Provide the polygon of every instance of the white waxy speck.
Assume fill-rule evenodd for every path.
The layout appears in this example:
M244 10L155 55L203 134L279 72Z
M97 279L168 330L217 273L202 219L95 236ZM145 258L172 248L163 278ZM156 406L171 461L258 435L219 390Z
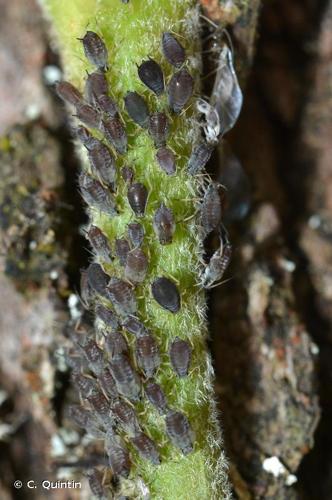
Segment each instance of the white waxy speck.
M49 275L51 280L55 280L58 279L59 275L57 271L56 270L52 270L50 273L50 275Z
M41 113L41 109L38 103L31 103L26 107L25 112L26 117L31 120L37 119L40 115Z
M263 461L263 469L267 472L271 474L275 477L278 477L286 473L286 470L284 466L280 461L278 457L274 456L267 458Z
M321 223L321 219L319 215L313 215L309 217L308 224L311 229L316 229L320 227Z
M286 479L285 482L286 486L291 486L296 483L298 479L297 478L294 474L289 474Z
M62 79L62 72L60 68L58 66L54 65L48 65L43 68L43 76L46 83L46 84L51 85Z
M78 319L81 315L81 313L78 307L77 307L80 301L78 296L75 294L71 294L68 299L68 301L67 301L70 313L72 319Z

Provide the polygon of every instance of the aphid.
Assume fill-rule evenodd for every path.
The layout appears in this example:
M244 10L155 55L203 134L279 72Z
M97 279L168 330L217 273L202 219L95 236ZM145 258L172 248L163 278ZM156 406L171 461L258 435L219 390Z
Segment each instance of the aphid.
M133 211L137 216L143 216L145 212L146 205L148 196L148 192L146 188L143 184L139 183L134 183L129 187L127 195L129 204Z
M158 96L164 92L164 79L162 70L159 64L152 59L148 59L150 60L143 61L138 68L138 74L141 81L153 92Z
M112 98L107 95L103 95L96 96L96 105L102 113L105 113L111 119L116 117L118 113L118 108L115 102Z
M108 86L106 78L103 72L98 71L90 74L88 76L85 83L85 87L84 91L85 97L89 104L94 106L99 96L103 95L107 95L108 90Z
M193 94L194 85L194 81L192 77L187 70L184 68L174 74L171 79L169 83L168 90L168 101L170 109L175 113L179 114Z
M97 67L102 71L106 71L107 67L108 56L108 52L105 44L103 40L95 32L91 31L87 31L83 38L84 39L79 39L82 41L85 55L91 64Z
M130 472L131 464L130 459L129 452L120 438L120 437L114 434L113 430L110 430L107 434L105 445L105 449L107 454L109 458L109 464L115 476L121 476L127 478Z
M161 169L168 175L173 175L176 171L175 157L173 152L169 149L166 147L162 147L157 150L156 157L156 159Z
M128 352L128 345L123 335L119 332L109 332L105 338L105 347L110 357L112 358L120 354L123 354Z
M150 333L139 337L136 340L136 347L135 351L137 363L138 365L144 373L144 375L148 378L152 377L155 372L160 364L160 360L159 349L157 343Z
M68 409L67 413L69 418L78 426L82 428L89 434L93 437L97 439L104 439L105 433L99 429L97 424L94 418L92 411L86 408L79 405L71 405Z
M111 310L100 304L97 304L96 308L95 309L95 313L97 316L99 318L104 322L106 326L110 327L114 330L117 330L119 327L119 322L117 317L115 313Z
M140 388L140 380L137 374L131 365L129 359L125 354L119 354L113 357L110 361L110 369L113 376L115 380L117 388L119 393L131 400L136 400L139 398Z
M153 382L149 382L146 386L145 388L145 392L147 397L152 405L156 408L158 412L162 415L166 414L168 410L166 398L159 384Z
M102 121L102 130L104 133L106 138L113 146L119 154L125 154L127 151L127 135L122 123L119 118L115 117L113 118L104 118Z
M85 398L91 394L92 394L92 392L96 390L96 383L95 379L92 378L84 375L80 373L76 372L72 373L72 378L73 382L79 390L84 398Z
M99 128L100 124L101 118L100 114L94 108L88 104L80 104L76 106L76 115L74 115L88 127L93 128Z
M121 170L121 174L123 179L126 183L131 184L133 180L134 176L134 173L132 168L128 166L124 166Z
M80 91L73 85L69 82L63 81L55 83L55 88L56 92L61 99L66 102L76 107L82 104L83 98L83 97Z
M103 425L107 427L112 423L110 412L110 404L104 395L99 390L95 390L92 394L90 394L87 398L92 408L96 413L96 415L101 423Z
M204 271L202 279L202 286L205 288L212 288L215 283L219 282L222 278L230 262L232 254L232 248L231 244L227 240L225 244L221 241L220 247L218 249L212 256L209 262Z
M188 173L192 175L198 174L203 170L210 158L212 154L214 147L204 142L201 142L193 148L188 164Z
M79 185L82 197L87 204L92 206L97 209L111 216L117 215L117 212L114 199L107 189L97 180L92 177L86 173L82 172L79 177Z
M136 415L135 410L128 404L124 401L120 399L116 399L112 401L111 406L112 415L124 431L131 435L135 435L139 430L139 424Z
M129 252L127 258L125 268L125 276L127 280L133 283L139 283L143 282L146 276L147 271L148 267L148 260L145 254L142 249L136 248Z
M165 57L169 63L176 67L180 67L184 63L185 59L185 50L175 37L169 32L165 32L162 36L162 47L163 53Z
M115 252L119 260L121 266L125 266L127 260L128 254L130 251L130 246L128 240L124 238L120 238L115 240Z
M61 355L64 359L68 367L71 368L74 374L78 374L81 373L86 366L85 360L79 355L77 353L73 348L69 349L68 349L62 354Z
M82 347L83 351L89 364L90 369L97 375L101 373L103 369L104 365L104 359L103 352L94 340L90 338Z
M171 410L167 413L165 421L166 423L166 431L172 442L174 446L180 448L183 453L186 454L190 453L193 449L193 434L188 420L186 416L180 412Z
M102 182L112 189L114 192L116 185L116 173L115 160L112 154L106 145L99 140L95 140L94 145L88 148L88 156L90 163Z
M97 255L107 262L111 262L111 250L109 245L108 240L104 233L97 227L92 225L87 232L87 236L90 242L90 243Z
M131 244L134 248L137 248L141 246L143 242L144 236L144 227L139 223L132 223L128 224L128 236L130 240Z
M118 397L118 393L115 381L109 368L107 366L100 375L98 379L101 386L106 395L112 398Z
M148 460L155 465L160 465L160 457L154 441L148 437L145 433L139 431L131 440L132 443L137 450L140 456L145 459Z
M82 302L84 306L84 307L89 308L91 304L94 297L94 292L89 283L87 269L81 269L80 273L80 294Z
M92 263L88 266L87 271L88 283L91 288L100 295L107 298L108 297L107 286L110 281L110 276L104 272L102 268L98 263Z
M179 377L183 377L187 376L190 363L191 359L192 350L188 342L183 340L178 337L177 336L172 343L169 351L170 359L173 369Z
M221 222L222 212L221 199L219 193L219 186L215 183L211 183L205 192L203 200L201 206L201 223L203 231L203 236L206 236L219 226Z
M98 469L94 468L89 470L85 473L86 477L88 478L89 486L93 495L99 500L107 500L108 496L105 489L103 485L103 475Z
M156 279L152 284L152 294L154 298L158 303L161 307L173 313L177 313L180 309L180 304L181 304L179 292L174 282L169 279L165 277L161 277Z
M135 316L130 316L126 318L122 324L122 325L127 331L136 336L143 335L146 331L146 329L143 323L138 320Z
M154 141L155 146L159 148L160 147L165 145L169 130L169 126L168 119L165 113L161 112L157 112L150 115L149 120L149 132L152 137Z
M122 280L116 278L112 278L110 283L108 286L108 297L111 301L117 313L121 316L126 316L135 313L137 309L137 305L135 296L132 288L129 284Z
M153 228L159 240L162 245L169 244L172 242L173 236L175 229L175 224L173 214L171 210L167 208L164 204L161 204L159 208L155 212L153 220Z
M89 131L89 130L82 126L80 126L76 128L75 132L77 137L86 148L89 149L93 148L98 142L98 141Z
M148 123L149 111L146 103L143 97L136 92L128 92L124 98L125 104L126 109L129 115L135 123L139 125L143 128L147 128Z

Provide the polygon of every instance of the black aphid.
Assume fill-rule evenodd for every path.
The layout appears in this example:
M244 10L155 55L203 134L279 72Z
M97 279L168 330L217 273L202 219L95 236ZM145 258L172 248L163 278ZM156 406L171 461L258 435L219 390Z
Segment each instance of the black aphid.
M144 227L139 223L131 223L129 224L128 225L128 236L130 240L132 247L137 248L141 246L143 242L144 236Z
M115 240L115 251L116 255L118 258L121 266L125 266L127 260L128 254L130 251L130 246L128 240L124 238L120 238Z
M106 145L99 140L95 140L94 146L88 148L88 157L91 165L102 182L112 189L112 191L115 191L116 185L116 173L115 160L112 154Z
M135 410L128 404L124 401L120 399L115 399L111 404L112 415L115 419L122 429L130 435L135 435L140 429L138 421L136 415Z
M122 324L122 325L127 331L136 336L142 335L146 333L146 329L143 323L138 320L135 316L130 316L126 318Z
M148 59L150 60L143 61L138 68L138 74L141 81L151 90L158 96L164 92L164 79L162 70L159 64L152 59Z
M199 174L203 170L210 158L212 154L214 148L204 142L202 142L195 146L192 151L188 164L188 170L189 174L194 175Z
M181 302L180 299L180 295L177 287L174 282L169 279L165 277L161 277L156 279L152 284L152 294L154 298L158 303L162 307L167 310L173 313L177 313L180 309Z
M124 337L120 332L116 332L112 331L112 332L108 333L105 338L105 347L107 352L111 358L113 358L119 354L123 354L128 352L128 345L125 338Z
M124 99L127 112L134 122L144 128L147 128L148 124L149 111L148 107L143 97L136 92L128 92Z
M109 245L108 240L104 233L97 227L92 225L89 229L87 233L87 237L97 256L98 256L103 260L110 262L111 260L111 250Z
M178 114L182 111L184 107L193 94L194 82L193 78L185 68L174 74L169 83L168 90L168 101L170 109L175 113Z
M111 373L110 368L106 367L99 376L98 379L101 386L106 395L112 398L118 397L118 393L115 381Z
M107 69L108 53L106 46L104 42L99 35L92 31L87 31L82 40L85 55L91 64L104 71Z
M113 430L109 430L105 443L106 452L109 458L109 464L111 468L114 475L123 477L127 478L130 472L131 465L129 453L123 442L120 437L114 434Z
M82 197L87 204L111 216L117 215L117 212L114 199L107 189L96 179L86 173L82 172L79 177L79 185Z
M62 82L58 82L55 84L55 88L56 92L61 99L66 102L76 107L83 103L83 97L80 91L73 85L69 82L63 81Z
M203 200L201 206L201 223L204 237L211 233L215 229L220 226L222 215L222 210L221 199L219 193L219 186L215 183L211 183L205 192Z
M124 127L121 122L119 118L116 117L112 118L104 118L102 121L102 130L104 133L106 138L113 146L119 154L125 154L127 151L127 135Z
M186 416L180 412L174 411L169 411L166 416L166 431L172 442L175 446L181 449L184 454L187 454L191 452L193 448L193 434L188 420Z
M153 220L153 228L157 236L159 241L163 245L172 243L173 236L175 229L175 223L172 211L163 204L161 204L159 208L155 212Z
M108 297L111 301L117 313L121 316L125 316L135 314L137 307L136 299L132 288L129 284L122 280L116 278L112 278L110 283L108 286Z
M166 414L168 410L166 398L164 393L161 388L159 384L152 382L148 382L145 388L145 392L147 397L152 405L156 408L158 412L162 415Z
M190 364L191 358L192 350L188 342L183 340L178 337L177 336L172 343L169 350L170 360L173 368L176 373L179 377L185 377L188 373L188 369Z
M137 450L140 456L145 459L148 460L155 465L160 465L160 457L156 446L153 440L148 437L147 435L142 432L138 432L131 440L132 443Z
M110 361L110 369L113 376L115 380L117 388L119 393L131 400L138 400L141 387L140 386L140 380L137 374L133 368L126 354L120 354L113 357Z
M132 168L128 166L124 166L121 170L121 175L124 180L127 184L131 184L133 180L134 176L134 173Z
M128 201L134 213L138 216L143 216L145 212L146 205L148 196L148 192L145 186L141 183L133 183L128 189L127 198L128 196Z
M146 334L137 338L136 343L136 349L135 351L137 363L147 378L152 377L155 372L160 364L160 358L158 345L152 335Z
M99 500L107 500L108 495L107 494L105 489L103 485L103 474L98 469L94 468L87 471L85 475L87 476L90 488L93 495Z
M157 112L150 115L149 120L149 132L153 140L156 147L158 148L164 146L166 142L169 130L169 126L168 119L165 113L161 112Z
M104 357L102 349L98 345L93 339L88 340L82 347L84 353L88 362L90 369L97 375L101 373L103 369L104 365Z
M100 127L101 119L101 117L98 111L88 104L80 104L76 106L76 112L75 116L83 123L88 127L92 128L96 128L96 129Z
M108 297L107 287L110 281L110 276L104 272L101 266L97 263L91 263L87 269L87 277L89 286L98 294L104 297Z
M102 94L104 95L98 95L96 98L96 105L100 111L108 116L108 118L112 119L116 117L118 113L118 109L117 105L113 99L108 95Z
M87 102L93 106L95 106L97 102L98 97L103 95L107 95L108 89L108 84L105 76L103 72L98 71L90 74L88 76L85 83L84 95Z
M99 318L104 322L106 326L112 328L113 330L117 330L119 326L119 322L117 317L115 313L113 311L101 304L97 304L96 308L95 309L95 313L97 316Z
M125 267L125 275L126 279L133 283L139 283L143 282L146 276L147 271L148 267L148 261L147 257L141 248L136 248L128 253L127 259Z
M176 67L180 67L184 63L186 55L185 54L185 50L175 37L169 32L165 32L162 36L162 47L163 53L165 57L169 63Z
M96 412L96 415L101 424L106 427L112 424L110 413L110 404L104 395L100 390L96 390L86 398L90 404L92 409Z
M174 154L169 148L165 147L162 147L157 150L156 157L156 159L161 169L168 175L173 175L176 171L175 157Z
M96 380L91 377L83 375L83 374L77 372L73 372L75 373L72 373L72 380L73 382L79 390L84 398L85 398L90 395L91 393L97 389Z
M212 288L215 283L219 282L222 278L231 260L232 252L232 247L228 240L225 244L221 243L220 247L214 253L205 269L202 279L202 284L204 288Z

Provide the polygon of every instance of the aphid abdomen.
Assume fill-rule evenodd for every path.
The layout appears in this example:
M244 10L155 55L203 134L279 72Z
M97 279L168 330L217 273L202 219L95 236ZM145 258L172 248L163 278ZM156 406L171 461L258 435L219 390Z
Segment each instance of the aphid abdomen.
M108 118L111 119L115 118L118 114L118 109L117 105L113 99L107 95L100 95L96 97L96 105L100 111L101 112L107 115Z
M148 260L144 252L140 248L136 248L128 253L127 259L125 267L125 276L130 282L135 283L139 283L143 282L146 276L147 271L148 267Z
M189 422L187 418L183 413L176 411L171 410L167 413L165 421L166 423L166 431L172 442L176 447L181 449L184 454L190 453L193 449L193 434Z
M110 411L110 404L101 391L97 390L90 394L87 398L92 408L96 413L96 415L99 419L102 424L106 427L112 424L112 421Z
M135 314L137 307L136 299L132 287L127 283L117 278L113 278L108 286L108 299L112 302L115 309L117 313L121 316L125 316Z
M195 146L192 151L188 164L188 173L192 175L196 175L202 172L204 168L209 160L212 154L214 148L204 142L202 142Z
M194 81L192 77L185 68L179 71L173 75L169 84L168 89L168 101L170 109L175 113L179 114L192 96L194 87Z
M88 149L88 157L91 164L93 168L102 181L114 191L116 187L116 172L115 161L113 156L108 148L101 141L95 140L95 144L92 148Z
M174 282L165 277L160 277L155 280L152 284L152 294L154 298L158 303L161 307L173 313L177 313L180 309L181 304L179 292Z
M111 332L106 335L105 340L105 347L110 357L112 358L120 354L123 354L128 352L128 345L123 335L119 332Z
M88 340L82 347L84 353L88 361L90 369L98 376L102 371L104 366L104 359L103 352L93 339Z
M124 98L125 104L126 109L129 115L135 123L139 125L143 128L147 128L148 124L149 111L146 103L143 97L136 92L128 92Z
M88 104L83 104L85 103L76 105L76 112L75 116L85 125L90 128L95 128L95 129L99 128L101 120L101 117L97 110L96 110L91 106Z
M221 221L222 213L221 200L220 198L218 185L214 183L211 183L205 193L201 207L201 223L203 232L203 236L206 236L220 225Z
M149 60L143 61L138 68L138 74L141 81L151 90L158 96L164 92L164 79L162 70L159 64L150 58Z
M55 84L55 89L58 96L64 101L76 107L81 105L83 102L83 97L80 91L73 85L70 82L62 81Z
M156 147L159 148L165 146L167 138L169 131L169 126L168 119L165 113L161 112L157 112L150 115L149 120L149 132L153 140Z
M138 320L135 316L130 316L126 318L122 324L122 325L127 331L136 336L143 335L146 331L146 329L143 323Z
M144 236L144 230L143 226L139 223L131 223L129 224L128 225L128 234L132 247L137 248L141 246L143 242Z
M137 374L132 367L128 358L125 354L120 354L110 359L110 368L113 376L115 380L118 392L129 399L133 400L137 400L139 397L141 387L140 384L140 380Z
M166 398L159 384L153 382L149 382L145 387L145 392L147 397L150 402L157 410L161 415L163 415L167 413L168 409Z
M92 31L87 31L82 40L85 55L91 64L103 71L107 70L108 52L106 46L104 42L98 34Z
M81 173L79 177L79 183L81 194L85 202L95 208L111 216L117 215L117 212L114 200L108 190L97 180L85 173Z
M111 262L111 250L107 238L101 230L97 227L92 225L87 233L87 236L97 256L106 261L107 262Z
M118 397L118 393L115 381L111 373L110 368L106 367L99 376L99 381L102 388L106 395L112 398Z
M106 326L112 328L112 330L117 330L119 327L119 322L117 317L115 313L111 310L105 307L104 305L98 304L95 309L95 313L97 316L99 318L104 322Z
M109 431L106 439L105 446L106 452L109 458L109 464L111 468L114 475L123 477L127 478L130 472L131 464L129 452L122 441L119 436L115 435L113 431Z
M192 350L188 342L180 339L179 337L176 337L174 341L172 342L169 353L172 366L175 371L179 377L184 377L188 374L188 370L190 363Z
M119 154L125 154L127 151L127 135L122 123L119 118L115 117L113 118L104 118L102 121L102 130L104 133L106 138L113 146Z
M127 195L129 203L134 213L139 217L144 215L147 201L148 193L147 189L143 184L139 183L134 183L129 187Z
M155 372L160 364L160 358L158 345L152 335L146 334L148 335L139 336L136 340L136 355L137 363L147 378L152 377Z
M175 37L169 32L165 32L162 36L162 45L163 53L168 62L174 66L178 68L184 63L185 59L185 50Z
M153 228L158 238L159 242L163 245L169 244L172 242L173 236L175 229L175 224L173 214L171 210L167 208L164 204L161 204L159 208L155 212L153 220Z
M112 415L121 428L130 435L134 435L140 431L140 427L136 415L135 410L128 404L124 401L120 399L116 399L112 402L111 407Z
M90 74L88 76L85 83L85 90L84 92L86 100L93 106L95 106L97 101L98 97L103 95L107 95L108 90L108 86L106 78L103 72L98 71Z
M104 297L108 298L107 286L110 281L110 276L105 273L100 265L96 263L91 263L87 269L87 273L88 283L91 288L98 294Z
M130 251L129 241L124 238L120 238L115 240L115 252L119 260L121 266L125 266L125 265L127 261L128 254Z
M139 431L131 440L131 441L141 457L149 461L155 465L160 465L160 458L159 453L155 444L153 440L148 437L145 433Z
M161 169L168 175L173 175L176 171L175 157L172 151L166 147L162 147L157 150L156 157L158 163Z

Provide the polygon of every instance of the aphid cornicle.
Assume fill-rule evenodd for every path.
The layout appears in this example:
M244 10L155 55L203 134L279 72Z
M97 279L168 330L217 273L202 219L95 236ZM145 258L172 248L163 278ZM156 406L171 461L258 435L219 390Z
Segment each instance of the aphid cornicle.
M133 368L128 358L125 354L119 354L113 357L110 361L110 369L113 376L115 380L117 388L119 393L131 400L138 400L141 388L140 384L140 380L137 374Z
M106 139L110 142L118 153L124 155L127 151L127 135L124 127L121 122L119 118L116 117L112 118L104 118L102 121L102 127L101 125L102 130L105 135Z
M168 410L166 398L164 393L161 388L159 384L153 382L149 382L145 387L145 392L148 399L152 405L156 408L158 412L162 415L166 414Z
M87 476L89 484L89 486L93 495L99 500L107 500L108 495L107 494L105 489L103 485L103 474L98 469L94 468L87 471L85 475Z
M124 166L121 170L121 175L123 179L127 184L131 184L134 178L134 173L132 168L128 166Z
M212 256L209 262L204 271L202 279L202 284L204 288L212 288L214 284L221 280L231 260L232 252L232 246L227 240L225 243L221 242L220 246Z
M113 311L101 304L97 304L95 308L95 313L99 319L100 319L104 322L106 326L112 328L112 330L117 330L119 327L119 321L116 314Z
M75 109L76 109L76 113L74 116L78 118L82 123L88 127L93 128L99 128L101 121L101 117L98 111L88 104L78 104Z
M145 325L134 316L129 316L123 321L122 326L130 333L136 336L143 335L146 331Z
M111 216L117 215L117 212L114 199L107 189L96 179L87 174L82 172L79 177L79 185L82 197L87 204Z
M128 254L130 251L130 246L128 240L124 238L120 238L115 240L115 251L116 255L118 258L121 266L125 266L127 260Z
M169 148L165 147L162 147L157 150L156 157L156 159L161 169L168 175L173 175L176 171L175 157L174 154Z
M137 248L141 246L143 242L144 236L144 227L139 223L131 223L127 225L128 229L128 236L130 240L132 247Z
M175 113L179 114L192 96L194 87L194 81L192 77L185 68L174 74L169 83L168 90L168 101L170 109Z
M102 268L99 264L95 263L91 263L87 269L87 277L89 286L98 294L104 297L108 298L107 286L110 281L110 276L104 272Z
M138 74L141 81L152 91L158 96L164 92L164 79L162 70L159 64L152 59L148 59L150 60L143 61L138 68Z
M129 284L124 281L117 278L112 278L108 286L107 290L109 299L112 303L117 313L121 316L125 316L135 314L137 307L136 299L132 288Z
M122 332L116 331L118 332L110 332L106 335L105 340L105 347L110 357L112 358L120 354L123 354L128 352L128 345L124 337L121 333Z
M178 68L184 63L185 59L185 50L175 37L169 32L165 32L162 36L162 47L163 53L168 62L174 66Z
M129 115L135 123L139 125L143 128L145 128L148 126L148 122L149 112L148 107L143 97L136 92L128 92L124 98L125 104L126 109Z
M159 453L155 444L153 440L144 433L139 431L131 440L131 441L141 457L149 461L155 465L160 465L160 458Z
M204 195L200 210L201 216L200 216L203 234L204 237L211 233L215 229L220 226L222 215L222 210L221 199L219 193L219 185L215 183L211 183L208 187Z
M88 362L91 371L97 375L101 373L103 369L104 365L104 357L103 352L94 340L90 338L82 347L82 348Z
M98 379L101 386L106 395L112 398L118 397L118 393L115 381L113 377L109 368L105 367L101 374L99 375Z
M80 91L73 85L69 82L63 81L55 83L55 89L58 96L64 101L76 107L83 103L83 97Z
M163 245L169 244L172 242L173 236L175 229L175 224L173 214L171 210L167 208L164 204L161 204L159 208L155 212L153 220L153 228L158 238L159 242Z
M157 343L150 333L139 337L136 340L136 346L135 351L137 363L143 372L145 377L149 378L153 376L160 364L160 360L159 349Z
M105 44L98 34L92 31L87 31L83 38L84 39L79 39L82 41L85 55L91 64L103 71L106 71L107 67L108 56L108 52Z
M140 217L144 215L148 196L148 192L145 186L141 183L133 183L128 189L127 195L130 206L135 214Z
M140 283L144 281L148 268L148 260L143 250L139 248L135 248L129 252L127 258L125 268L125 276L127 280L133 283Z
M153 297L161 307L173 313L177 313L180 309L181 304L180 295L177 287L174 282L169 279L165 277L156 278L151 287Z
M97 227L92 225L89 229L87 233L87 237L97 256L101 257L101 258L107 262L111 262L111 250L109 245L108 240L104 233Z
M155 145L157 148L161 147L165 145L169 130L169 126L168 119L165 113L161 112L157 112L149 115L149 132L153 140Z
M116 185L116 172L115 159L110 151L107 146L100 141L95 138L94 144L88 148L88 157L91 165L102 182L112 189L112 191L115 191Z
M85 98L89 104L95 106L99 95L107 95L108 90L108 86L106 78L103 72L97 71L87 75L89 76L86 79L84 92Z
M210 158L212 154L214 148L210 145L206 144L205 142L201 142L193 148L188 164L188 173L192 175L198 174L203 170Z
M101 423L105 426L109 426L112 422L110 414L110 404L106 398L100 390L96 390L87 397L87 398L92 408L96 413L96 415Z
M183 377L187 376L190 363L191 359L192 350L188 342L177 337L171 344L169 352L171 364L174 370L179 377Z
M120 437L115 434L113 430L109 430L106 437L105 444L105 449L107 454L109 458L109 464L111 468L114 475L123 477L127 478L130 472L131 465L129 452Z
M111 409L112 415L120 426L124 431L131 435L135 435L140 429L138 421L136 415L135 410L128 404L124 401L118 398L111 402Z
M171 410L167 413L165 421L166 423L166 431L172 442L177 448L180 448L183 453L186 454L190 453L193 449L193 434L189 422L187 418L183 413L176 411Z

